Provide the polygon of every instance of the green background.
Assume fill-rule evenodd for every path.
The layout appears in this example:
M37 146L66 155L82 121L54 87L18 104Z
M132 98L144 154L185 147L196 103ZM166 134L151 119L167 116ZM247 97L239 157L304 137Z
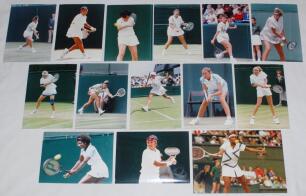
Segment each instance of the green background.
M257 20L257 25L258 25L262 28L263 28L266 22L267 18L271 16L274 9L274 8L278 7L284 11L284 29L287 40L288 39L297 43L297 46L295 50L291 51L289 51L285 46L284 49L285 54L286 58L286 61L303 61L302 55L301 42L299 24L297 5L293 4L252 4L251 6L252 12L252 16L256 18ZM273 48L269 56L268 60L271 61L279 61L279 57L274 48Z
M59 174L52 176L47 176L42 169L42 166L45 160L49 158L53 158L56 154L61 153L62 157L59 161L64 169L68 169L72 168L75 163L78 159L80 155L80 148L76 144L76 137L82 133L70 132L61 132L63 133L55 132L44 132L44 138L43 142L42 149L41 161L40 166L39 182L44 183L78 183L81 179L91 168L87 165L80 170L69 178L65 179ZM85 133L91 137L92 143L96 148L103 160L106 164L108 168L109 172L109 178L105 179L102 183L112 183L112 170L113 148L113 133Z
M201 25L200 18L201 20L200 10L200 6L198 5L192 5L188 4L190 5L155 5L154 8L154 44L157 45L162 45L166 43L167 39L167 30L169 22L168 21L169 17L173 14L173 10L175 9L179 9L183 20L186 22L193 22L194 24L194 28L193 30L189 32L185 32L184 36L187 41L188 44L201 44L201 28L200 23ZM173 40L175 44L179 43L178 39Z
M118 45L117 38L118 32L114 25L114 24L120 16L120 12L125 11L123 10L128 10L135 13L137 16L136 26L135 24L134 29L140 43L138 46L138 52L139 60L152 60L152 27L153 9L153 5L112 5L108 6L107 13L106 32L105 47L105 56L104 61L115 61L118 53ZM131 60L131 56L127 48L124 60Z
M176 166L171 166L171 170L175 167L181 166L188 174L188 179L180 182L189 183L190 179L189 178L189 141L188 132L136 132L122 132L117 134L116 162L116 174L115 179L116 183L138 183L140 173L141 165L141 159L143 151L146 149L146 139L149 135L153 134L158 137L158 148L163 155L161 159L167 159L168 156L163 152L165 147L178 147L181 152L176 158L178 162Z
M258 65L235 65L235 74L236 92L236 96L237 104L255 104L257 99L256 88L252 87L250 83L250 76L252 73L252 68ZM276 70L281 70L284 74L283 70L283 66L281 65L263 65L261 67L266 74L268 75L267 80L268 78L268 83L272 85L276 84ZM278 103L279 99L279 95L271 91L272 93L273 99L273 103ZM263 100L263 104L267 104L265 97Z
M46 65L43 64L39 65L30 65L28 75L27 86L26 97L25 101L28 102L35 102L41 94L43 92L44 88L40 87L40 80L42 71L47 70L50 74L54 75L55 73L59 73L60 77L58 81L56 82L57 88L57 94L55 97L55 101L58 102L73 102L74 99L75 85L76 65L72 64L50 64Z

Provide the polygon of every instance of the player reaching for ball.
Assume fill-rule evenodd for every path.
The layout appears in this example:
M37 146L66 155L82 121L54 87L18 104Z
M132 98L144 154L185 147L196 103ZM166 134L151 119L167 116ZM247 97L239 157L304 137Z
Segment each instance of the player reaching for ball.
M18 50L20 50L28 46L32 49L32 53L35 53L36 51L33 46L33 35L37 38L35 39L39 39L39 35L37 30L36 30L38 23L39 18L38 16L34 16L32 19L32 22L27 25L27 27L23 33L23 37L25 38L26 43L23 44L18 47Z
M74 50L78 49L81 51L82 55L83 58L87 58L87 55L86 55L83 43L83 31L85 31L89 30L93 32L97 29L88 24L87 20L88 8L85 6L84 6L80 8L80 13L76 15L71 23L66 35L68 38L72 38L74 42L74 46L73 44L69 49L65 48L63 53L60 58L62 59L63 58L70 52Z
M55 94L56 96L57 92L56 90L57 86L54 82L55 77L47 72L46 70L42 72L42 76L40 80L40 87L44 88L44 90L42 93L39 97L35 105L35 109L32 111L32 115L33 114L37 113L41 103L45 98L49 96L50 101L49 101L51 106L52 112L51 118L55 118L55 105L54 99L55 101Z
M269 105L272 115L273 116L272 123L277 124L281 123L280 122L276 114L276 112L273 103L272 93L270 88L271 86L272 85L268 84L267 75L262 69L260 66L256 66L253 68L253 72L250 76L250 82L252 86L252 87L256 88L257 94L257 101L254 109L251 116L249 124L254 125L255 123L255 116L259 108L262 103L262 100L264 96L266 97L268 105Z
M91 143L91 139L89 136L85 135L81 135L77 137L77 145L81 150L79 159L75 164L64 176L64 178L67 178L76 173L81 169L87 164L91 167L90 171L79 181L80 184L89 183L98 183L102 180L109 177L109 173L107 165L104 162L96 148Z
M150 111L149 110L149 106L151 105L153 96L161 96L165 98L165 99L169 99L172 103L175 103L175 99L172 97L167 95L166 92L167 91L162 85L162 81L166 78L159 76L157 76L156 72L151 72L149 76L149 78L147 84L144 86L151 86L152 88L148 96L147 100L147 104L141 108L146 112Z
M160 178L159 169L164 167L168 167L176 164L176 160L174 156L170 156L167 160L163 161L161 158L161 154L157 147L158 140L157 136L153 135L151 135L146 138L146 142L147 148L143 151L142 155L141 168L140 172L139 183L160 183Z
M224 182L224 188L223 193L229 193L231 188L232 177L233 178L237 178L240 183L241 183L242 187L245 192L250 192L249 188L247 184L247 181L241 169L238 164L240 153L244 151L249 152L263 154L265 154L265 149L263 148L252 148L248 147L244 144L240 143L238 139L236 134L232 134L228 136L228 141L225 141L221 146L218 152L210 155L213 156L222 156L222 163L221 161L222 170L221 168L222 178Z

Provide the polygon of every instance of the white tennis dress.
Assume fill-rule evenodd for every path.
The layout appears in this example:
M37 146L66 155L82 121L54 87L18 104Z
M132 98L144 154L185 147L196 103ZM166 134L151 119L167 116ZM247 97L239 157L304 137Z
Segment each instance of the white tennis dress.
M93 177L98 178L108 178L109 176L109 172L107 166L103 160L102 159L96 148L92 145L90 144L87 148L86 150L82 149L81 150L80 155L84 157L85 159L89 157L90 158L87 163L90 167L91 165L91 169L87 174Z
M243 176L243 173L241 169L238 164L239 156L240 156L240 152L245 150L246 145L239 143L237 143L233 149L229 141L225 141L221 146L220 149L224 150L225 151L222 157L222 163L221 161L222 169L222 176L229 177L239 177Z
M227 22L228 23L219 22L217 26L217 32L219 32L219 33L216 38L218 43L220 43L224 41L228 41L230 40L227 31L229 27L229 23Z
M257 76L254 74L250 75L250 83L253 84L258 84L263 85L267 84L267 74L265 72L261 71ZM270 96L272 95L272 93L270 89L271 88L265 88L258 86L256 87L257 93L257 97Z
M102 85L100 84L96 84L94 85L90 87L89 86L88 94L91 95L95 94L98 95L101 91L102 93Z
M38 23L37 21L37 23L33 22L31 22L31 24L30 22L23 33L23 37L26 38L33 40L32 39L33 35L36 30Z
M45 88L45 89L42 93L43 96L50 96L55 95L57 94L56 87L57 89L57 85L53 83L50 83L54 78L54 76L50 74L48 74L47 78L43 78L43 76L40 80L40 85L44 85L48 83L49 83L51 84L48 84Z
M142 157L141 168L140 172L139 183L149 183L151 182L158 183L160 182L160 178L159 167L155 166L154 163L156 161L160 162L161 160L161 154L159 150L158 149L152 150L148 148L146 148L143 152Z
M135 24L135 22L133 18L131 17L129 17L127 21L124 21L123 18L119 18L116 22L116 24L117 24L121 27L130 26L125 28L124 28L118 31L118 45L122 45L121 44L128 46L137 46L139 43L139 41L136 35L133 27Z
M86 24L87 16L81 14L81 13L76 15L71 23L69 28L66 34L67 37L70 38L77 37L81 39L83 39L83 35L82 30L84 27L85 22Z
M170 16L168 20L169 24L167 31L167 35L170 36L179 36L184 35L184 32L181 27L184 22L181 16L176 17L172 15L173 16ZM170 27L172 26L172 28ZM171 26L170 25L171 23Z
M156 76L155 79L150 79L148 83L149 84L150 84L152 88L150 92L151 93L161 96L165 94L167 90L163 87L161 82L163 79L162 77L158 76Z
M284 25L283 22L283 17L280 17L278 21L273 17L275 16L272 16L267 19L267 20L264 27L261 32L260 35L261 40L264 40L269 42L273 44L278 44L282 42L281 38L277 37L272 31L272 28L276 30L277 33L279 33L283 32Z
M212 79L208 80L203 77L200 78L200 81L203 86L203 84L207 87L208 95L210 95L218 91L218 84L220 83L222 87L222 92L225 94L229 93L228 92L228 86L226 81L220 76L217 74L213 73L211 74L211 78ZM215 100L219 98L217 96L213 96L214 101Z

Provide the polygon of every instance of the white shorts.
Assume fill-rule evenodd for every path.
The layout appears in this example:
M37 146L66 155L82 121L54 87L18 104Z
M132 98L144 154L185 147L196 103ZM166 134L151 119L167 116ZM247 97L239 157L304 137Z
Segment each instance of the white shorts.
M222 34L221 36L221 34L216 37L218 38L216 38L218 43L220 43L220 44L224 41L229 41L230 39L229 40L229 36L226 32L226 34Z
M132 35L128 36L123 36L125 37L120 36L120 38L118 35L118 45L123 45L121 44L128 46L135 46L139 45L139 41L136 35Z
M225 84L222 86L222 93L224 94L228 94L228 87L227 83L223 83ZM219 100L219 96L214 96L212 97L213 101L218 101ZM217 90L213 91L210 91L207 93L211 94L215 93Z
M261 32L260 34L260 38L261 40L270 42L272 44L280 44L282 41L280 38L273 35L270 35L270 33Z
M93 177L98 178L108 178L109 176L109 174L107 166L105 164L101 164L101 165L94 167L96 166L91 166L91 169L87 174Z
M167 35L170 36L176 37L179 36L184 35L184 31L180 28L179 28L175 30L169 27L168 27L167 31Z
M262 42L259 35L252 35L252 39L251 37L252 41L252 45L257 46L263 45L262 44Z
M271 88L264 88L258 87L256 88L257 92L257 97L271 96L272 94L271 90L269 89Z
M236 167L232 167L225 165L223 165L222 168L222 176L227 177L239 177L243 176L243 173L241 169L237 164Z
M43 96L50 96L58 94L57 93L56 88L51 88L49 89L45 89L42 93Z
M33 31L24 31L23 36L25 38L27 38L33 40L32 38L33 36Z
M166 89L162 87L163 88L157 89L152 88L150 92L151 93L156 95L161 96L165 94L167 90Z
M83 38L83 33L81 29L77 29L73 28L70 27L67 32L66 35L68 38L78 37L79 38L82 40Z

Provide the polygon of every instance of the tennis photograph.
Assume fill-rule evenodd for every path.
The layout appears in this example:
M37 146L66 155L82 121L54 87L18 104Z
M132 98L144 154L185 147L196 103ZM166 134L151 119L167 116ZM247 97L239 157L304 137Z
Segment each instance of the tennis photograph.
M130 111L130 129L149 129L153 127L157 129L181 128L181 71L180 64L164 64L142 63L135 63L130 65L131 88Z
M254 59L261 61L284 61L299 62L303 61L301 46L301 42L299 24L298 10L297 5L293 4L251 4L252 14L252 43L254 50Z
M122 64L116 63L112 64L100 63L95 64L81 64L80 69L78 88L78 93L76 113L76 128L122 129L126 128L127 118L127 98L128 76L128 64Z
M231 128L235 128L235 108L233 87L232 66L231 64L183 64L183 77L184 75L183 84L184 88L183 91L184 99L183 97L184 105L184 128L214 128L218 129Z
M190 177L189 141L188 132L118 132L117 137L116 151L115 182L117 184L129 184L136 183L134 184L165 183L190 183Z
M56 5L38 4L17 4L11 6L10 18L8 27L5 47L4 52L4 62L29 62L48 61L51 59L51 55L53 38L53 34L56 17Z
M105 47L105 53L104 57L105 61L145 61L152 60L152 40L153 34L152 30L153 26L153 5L108 5L107 8L106 32Z
M284 162L282 135L280 130L256 130L248 131L244 130L226 131L228 130L221 131L209 130L205 131L201 130L194 130L192 133L192 147L193 169L193 181L194 193L241 193L287 193L287 186Z
M74 101L76 77L76 64L41 64L39 65L30 65L29 67L24 109L23 126L24 129L53 128L73 128L73 115Z
M59 12L55 44L53 55L53 60L61 61L82 60L102 60L102 42L103 38L104 4L64 4L59 6Z
M204 57L206 60L217 61L234 61L243 62L252 60L252 50L250 30L249 8L249 4L202 4L202 17L203 39L203 43Z
M235 65L236 100L237 106L237 127L245 129L263 128L268 129L285 129L289 128L289 123L286 88L285 75L283 65L274 65L270 64L262 65Z
M112 182L113 145L113 140L114 134L106 132L101 133L97 132L89 132L85 133L75 132L45 132L43 136L41 160L39 175L39 183L62 183L95 184L111 184Z
M202 45L201 35L200 6L198 5L183 4L177 5L164 5L154 5L154 41L153 54L155 60L176 60L187 61L187 59L190 61L196 61L202 59L202 50L201 43Z

